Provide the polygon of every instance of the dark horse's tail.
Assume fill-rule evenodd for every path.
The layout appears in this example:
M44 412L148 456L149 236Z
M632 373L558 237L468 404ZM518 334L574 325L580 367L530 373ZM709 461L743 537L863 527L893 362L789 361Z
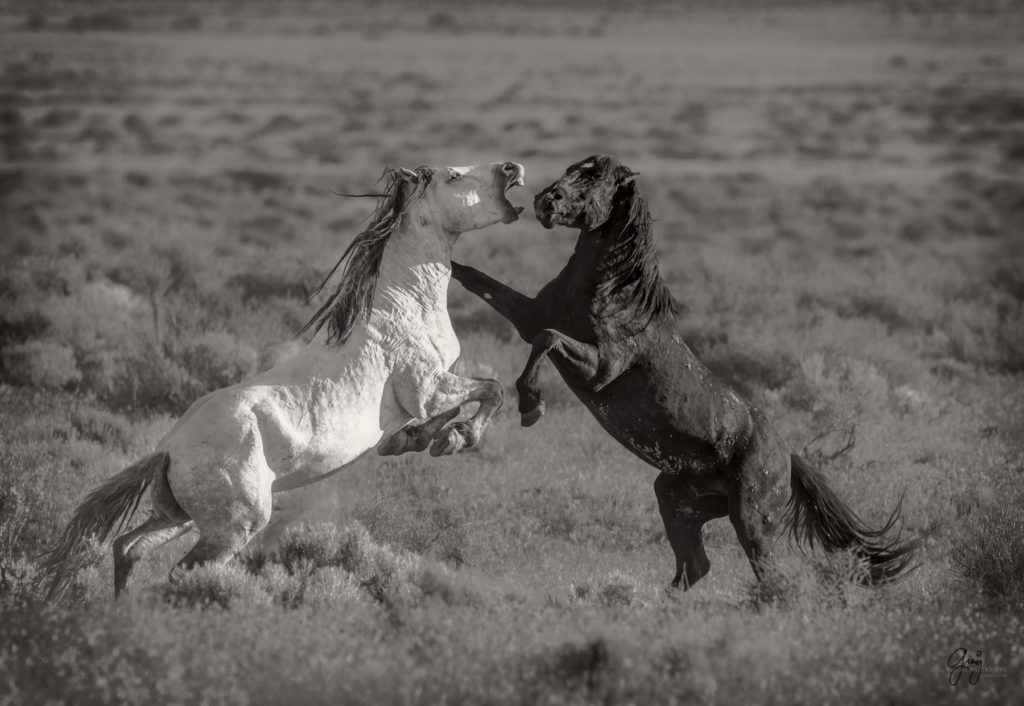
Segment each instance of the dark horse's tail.
M46 586L48 597L52 599L58 597L66 590L79 566L80 551L86 537L94 537L103 542L113 533L119 533L130 521L147 490L157 475L166 473L170 462L170 456L165 452L156 452L142 459L107 481L89 495L75 511L59 541L44 554L37 580Z
M901 519L902 496L886 523L881 528L872 529L842 501L828 483L824 475L810 466L802 457L791 455L791 485L792 493L786 516L788 525L793 538L797 543L812 547L817 541L827 551L850 550L867 563L867 574L861 582L870 585L879 585L895 580L909 569L914 553L918 548L918 541L902 541L898 533L895 539L889 540L884 538Z

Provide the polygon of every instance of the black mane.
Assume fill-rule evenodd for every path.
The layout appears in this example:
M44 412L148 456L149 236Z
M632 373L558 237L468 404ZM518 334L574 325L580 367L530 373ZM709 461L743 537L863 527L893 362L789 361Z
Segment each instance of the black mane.
M603 312L620 317L627 313L629 319L620 323L627 325L628 334L638 333L659 317L676 314L677 305L668 287L660 275L651 219L647 202L634 183L628 183L617 190L609 219L601 228L605 249L597 264L598 280L594 298Z
M368 227L355 238L310 298L317 296L344 262L344 269L335 291L300 331L300 335L311 328L317 333L327 323L329 333L328 342L340 345L347 340L355 323L369 313L377 283L382 255L387 242L401 223L401 219L408 207L422 196L431 179L432 169L420 167L415 170L418 178L415 183L404 180L399 170L387 168L381 177L386 183Z

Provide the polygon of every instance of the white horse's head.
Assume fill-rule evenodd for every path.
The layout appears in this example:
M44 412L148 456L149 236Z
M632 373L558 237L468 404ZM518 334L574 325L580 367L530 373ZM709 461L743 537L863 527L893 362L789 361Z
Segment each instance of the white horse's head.
M510 223L518 219L523 207L515 206L508 200L507 193L512 187L524 185L525 168L519 163L507 161L464 167L420 168L415 171L401 168L398 173L410 191L417 194L417 204L410 204L410 212L424 219L428 219L452 236L498 223Z
M343 343L359 316L368 311L371 306L385 248L396 233L405 233L399 239L406 254L405 266L419 258L425 260L450 257L451 245L460 233L496 224L514 222L524 209L513 205L505 195L512 187L524 185L524 167L519 163L507 161L469 167L419 167L415 170L388 168L381 177L386 185L382 193L362 195L379 197L377 207L366 229L353 240L313 296L321 291L339 268L344 267L337 288L301 331L311 328L318 332L325 324L329 324L329 340ZM432 246L426 232L447 241Z

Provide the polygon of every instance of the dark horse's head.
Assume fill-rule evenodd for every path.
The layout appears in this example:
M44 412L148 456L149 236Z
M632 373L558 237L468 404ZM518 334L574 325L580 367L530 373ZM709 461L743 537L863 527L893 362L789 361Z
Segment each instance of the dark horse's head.
M637 174L610 155L594 155L570 166L561 178L536 195L534 202L535 215L546 229L556 224L586 230L595 230L605 223L610 217L617 193L624 187L631 184Z

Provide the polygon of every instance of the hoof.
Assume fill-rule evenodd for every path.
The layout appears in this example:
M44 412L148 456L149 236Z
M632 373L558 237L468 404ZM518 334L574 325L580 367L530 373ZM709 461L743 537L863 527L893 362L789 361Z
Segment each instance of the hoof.
M453 454L463 449L466 445L466 440L459 430L454 427L449 427L442 436L437 437L430 446L429 452L431 456L436 457Z
M422 450L426 446L416 450L415 436L408 430L403 429L381 442L376 449L379 456L395 456L403 454L409 451Z
M524 427L529 427L535 424L545 413L545 404L542 399L532 410L526 411L521 413L521 425Z
M383 441L377 448L377 454L380 456L386 456L399 455L402 444L396 440L394 436Z

